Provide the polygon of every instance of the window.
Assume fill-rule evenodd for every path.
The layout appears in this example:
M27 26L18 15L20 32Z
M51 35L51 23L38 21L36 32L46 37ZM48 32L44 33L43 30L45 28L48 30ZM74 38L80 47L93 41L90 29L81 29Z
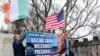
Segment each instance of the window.
M85 48L86 49L87 49L86 45Z
M96 56L99 56L99 54L100 53L96 52Z
M90 46L90 49L92 49L92 46Z
M95 45L94 44L93 49L95 49Z
M90 56L92 56L92 52L90 52Z
M98 49L98 45L96 45L96 49Z

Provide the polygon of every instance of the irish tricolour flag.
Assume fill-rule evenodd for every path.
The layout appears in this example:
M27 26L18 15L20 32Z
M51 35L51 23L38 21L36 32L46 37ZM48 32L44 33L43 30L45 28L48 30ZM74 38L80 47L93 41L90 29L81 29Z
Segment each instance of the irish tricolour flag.
M8 12L5 13L5 17L4 18L6 19L4 20L6 24L11 23L9 22L13 22L19 19L24 19L28 17L28 0L12 0L10 4L10 8L9 8Z

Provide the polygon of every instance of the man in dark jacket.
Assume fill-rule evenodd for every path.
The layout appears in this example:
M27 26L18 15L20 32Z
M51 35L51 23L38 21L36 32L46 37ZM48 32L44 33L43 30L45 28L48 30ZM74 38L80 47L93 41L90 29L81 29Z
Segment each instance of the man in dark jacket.
M75 56L73 52L70 50L69 51L69 56Z
M26 43L26 56L36 56L34 53L34 44L30 43Z
M58 51L58 55L54 55L57 56L74 56L74 54L70 49L69 51L69 55L65 52L67 52L66 47L67 49L67 44L66 46L67 42L66 44L67 41L65 37L65 35L59 35L58 40L57 47ZM70 43L69 42L69 44L70 44Z
M65 40L64 35L59 35L57 43L58 55L55 56L67 56L66 53L66 38Z
M25 38L25 34L21 35L16 34L14 37L13 48L14 52L14 56L25 56L25 48L22 43L22 42Z

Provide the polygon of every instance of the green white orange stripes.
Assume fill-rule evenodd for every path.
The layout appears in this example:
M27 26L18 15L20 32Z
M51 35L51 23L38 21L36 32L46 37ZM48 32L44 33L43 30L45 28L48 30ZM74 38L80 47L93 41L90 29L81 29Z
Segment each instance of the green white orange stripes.
M28 18L28 0L12 0L10 6L9 12L7 13L10 13L6 15L9 15L7 19L7 17L5 18L6 22L9 21L7 22L12 22L22 18L25 19L27 16Z

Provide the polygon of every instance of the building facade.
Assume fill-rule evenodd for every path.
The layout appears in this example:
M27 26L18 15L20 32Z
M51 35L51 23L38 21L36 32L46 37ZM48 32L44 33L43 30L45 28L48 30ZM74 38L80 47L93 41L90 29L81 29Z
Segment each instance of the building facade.
M76 40L75 39L74 44L72 49L75 54L75 56L100 56L100 40L98 36L93 37L93 40L89 41L87 41L89 40L85 38L84 37L83 42L78 42L78 40Z

